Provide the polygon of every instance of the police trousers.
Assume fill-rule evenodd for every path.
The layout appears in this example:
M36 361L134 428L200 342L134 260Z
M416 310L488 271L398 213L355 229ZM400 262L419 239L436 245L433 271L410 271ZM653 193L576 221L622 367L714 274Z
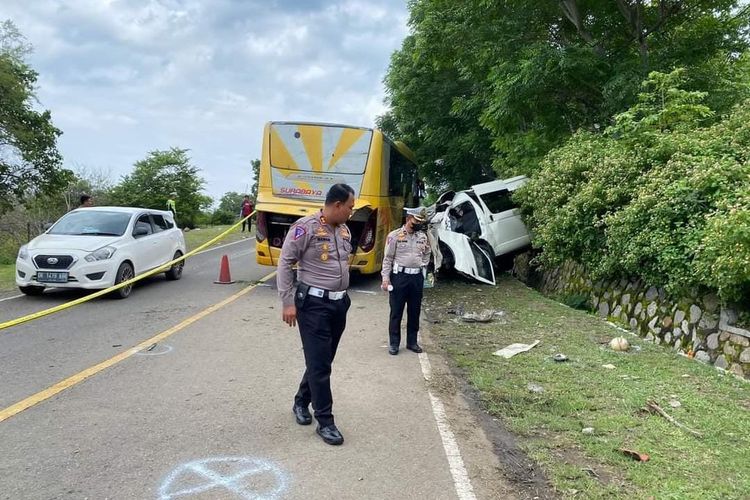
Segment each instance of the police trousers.
M331 300L310 295L300 298L299 293L295 295L295 304L297 311L297 317L304 354L306 366L294 403L305 407L312 403L314 415L322 428L335 423L332 411L333 401L330 384L331 369L338 345L346 325L346 317L351 301L348 295L339 300Z
M407 310L407 331L406 346L416 345L419 328L419 319L421 311L421 305L423 294L424 279L422 273L413 274L397 273L391 273L390 280L393 289L389 294L390 313L389 324L389 340L390 346L399 347L401 338L401 323L405 306Z

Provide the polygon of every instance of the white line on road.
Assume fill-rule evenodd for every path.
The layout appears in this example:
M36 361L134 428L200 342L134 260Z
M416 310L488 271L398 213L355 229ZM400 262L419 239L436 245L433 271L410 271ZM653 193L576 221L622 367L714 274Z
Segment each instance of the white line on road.
M458 498L461 500L476 500L476 498L456 441L447 418L444 407L440 399L432 394L428 388L428 393L431 403L433 412L442 441ZM428 356L423 352L418 355L423 375L426 381L430 382L432 374L431 366Z
M23 294L19 294L19 295L12 296L0 299L0 302L11 300L25 296Z

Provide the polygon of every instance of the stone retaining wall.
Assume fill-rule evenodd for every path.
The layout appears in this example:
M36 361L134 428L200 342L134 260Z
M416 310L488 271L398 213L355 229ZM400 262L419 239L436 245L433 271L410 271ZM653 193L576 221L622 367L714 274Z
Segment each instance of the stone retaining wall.
M546 294L561 297L585 297L591 309L603 317L628 327L637 334L657 344L665 344L700 361L709 363L743 377L750 378L750 331L735 326L737 315L734 309L723 307L715 294L700 295L696 294L676 301L668 298L663 289L647 285L639 280L606 280L594 282L588 278L582 266L569 262L558 268L541 272L529 265L530 253L524 253L515 258L513 272L518 278Z

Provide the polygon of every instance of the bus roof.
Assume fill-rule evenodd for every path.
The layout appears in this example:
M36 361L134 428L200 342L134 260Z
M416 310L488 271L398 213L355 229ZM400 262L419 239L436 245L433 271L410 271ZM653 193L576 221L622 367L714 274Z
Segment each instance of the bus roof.
M347 128L365 130L373 130L373 128L341 124L321 122L290 121L272 121L268 124L275 125L296 125L315 126L332 127Z
M332 127L348 128L369 131L378 131L394 146L405 156L414 163L416 163L416 158L412 150L402 142L393 140L386 135L382 130L375 128L365 127L350 125L333 123L321 122L291 121L270 121L268 125L300 125L309 126Z

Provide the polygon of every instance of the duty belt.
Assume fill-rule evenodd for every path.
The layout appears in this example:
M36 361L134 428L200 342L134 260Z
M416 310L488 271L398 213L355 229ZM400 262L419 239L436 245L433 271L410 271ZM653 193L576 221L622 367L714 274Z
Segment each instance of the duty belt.
M343 299L346 295L346 290L342 291L330 291L315 287L310 286L308 290L308 295L312 295L321 298L327 298L334 301Z
M402 272L406 274L418 274L421 272L422 268L419 267L415 268L406 267L398 266L394 266L394 273L398 274Z

